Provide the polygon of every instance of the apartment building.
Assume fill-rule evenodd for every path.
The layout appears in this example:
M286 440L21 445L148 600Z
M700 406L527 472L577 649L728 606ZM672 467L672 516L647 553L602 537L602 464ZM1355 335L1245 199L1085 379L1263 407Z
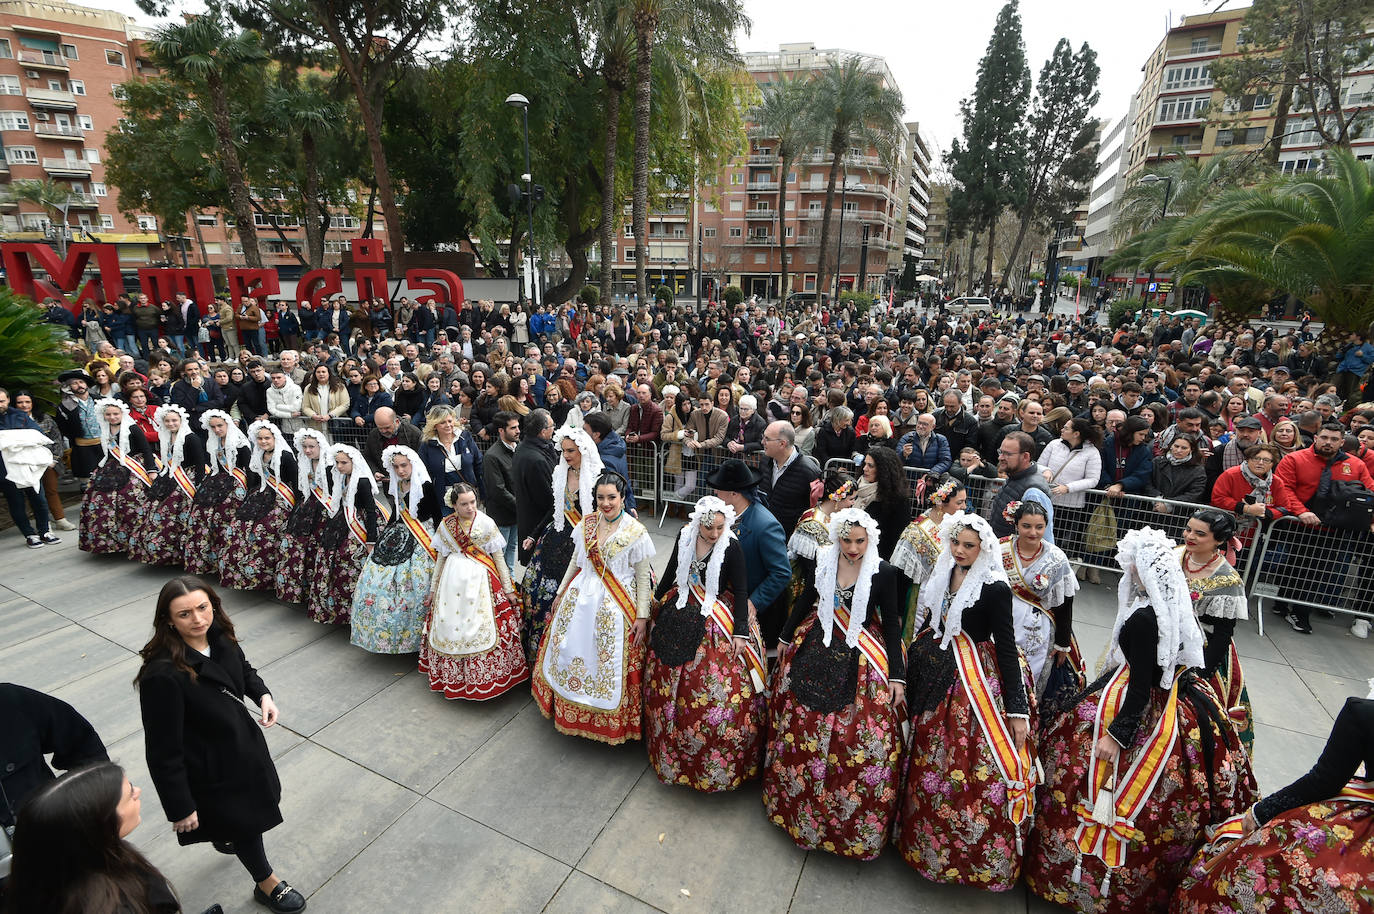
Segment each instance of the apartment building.
M950 247L948 202L950 190L950 184L933 182L930 186L930 197L921 270L932 275L943 277L947 270L946 260Z
M775 298L781 288L779 240L787 247L789 291L817 291L819 246L826 189L833 157L820 145L805 152L784 177L778 161L776 138L764 136L749 123L749 148L695 188L674 189L650 203L647 271L652 285L664 282L684 294L693 292L699 242L702 279L706 292L728 285L738 285L748 295ZM904 134L897 159L889 168L873 148L851 148L843 155L832 220L830 262L839 257L841 288L856 288L866 248L866 285L875 291L900 269L905 246L920 240L922 219L911 220L908 195L914 143ZM819 74L832 62L858 57L885 87L896 88L895 78L882 58L802 43L782 45L777 52L744 53L745 67L762 89L785 75ZM614 254L616 294L633 294L635 249L632 225L621 227ZM778 185L786 179L784 210L778 212ZM915 226L914 238L908 239L908 226Z
M918 272L925 257L931 200L931 175L933 143L922 133L918 122L909 122L905 125L910 141L910 147L906 220L902 260L913 260L917 265Z
M1089 190L1080 247L1072 253L1070 265L1092 277L1099 276L1102 261L1116 249L1112 234L1117 209L1125 183L1127 152L1132 146L1135 113L1133 107L1124 116L1104 127L1099 138L1097 168Z
M157 71L143 45L152 32L121 13L55 0L0 0L0 241L47 241L57 246L59 233L69 241L94 241L117 245L121 261L130 269L153 263L242 266L246 262L231 219L212 211L188 214L186 235L169 237L151 214L126 216L118 209L118 189L105 181L105 136L118 126L123 85L132 80L155 78ZM284 278L293 278L305 269L290 250L304 248L304 230L285 210L280 189L253 190L265 212L255 215L265 265L278 268ZM71 193L64 216L6 193L7 185L26 180L51 180ZM355 215L342 210L332 216L326 242L326 264L335 264L364 227ZM384 223L376 218L374 236L385 238Z

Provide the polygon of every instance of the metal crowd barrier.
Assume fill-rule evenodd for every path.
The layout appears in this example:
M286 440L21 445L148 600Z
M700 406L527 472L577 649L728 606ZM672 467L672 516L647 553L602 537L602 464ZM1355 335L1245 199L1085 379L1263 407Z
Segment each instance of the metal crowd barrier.
M1256 619L1263 635L1266 601L1282 601L1374 621L1374 539L1369 532L1354 532L1303 524L1293 517L1284 517L1272 522L1263 533L1251 562L1252 585L1249 592L1256 600Z
M680 505L691 507L702 497L713 494L713 490L707 483L707 478L726 460L736 456L723 447L704 450L698 449L693 457L686 448L682 451L682 474L668 474L663 468L668 449L663 446L658 463L660 497L659 504L659 527L664 523L669 506ZM759 471L763 465L764 455L760 452L738 455L747 465Z
M646 504L658 505L660 501L660 481L661 473L660 442L652 442L631 444L627 446L627 464L629 472L629 481L642 515Z
M968 508L987 518L993 497L1004 481L975 475L970 477L964 486L968 491ZM919 484L933 475L929 470L921 468L903 467L907 477L909 514L914 520L929 508L929 489L919 489ZM851 459L833 458L826 462L824 470L827 474L835 470L845 470L861 481L863 468ZM933 484L932 480L927 483L927 487Z

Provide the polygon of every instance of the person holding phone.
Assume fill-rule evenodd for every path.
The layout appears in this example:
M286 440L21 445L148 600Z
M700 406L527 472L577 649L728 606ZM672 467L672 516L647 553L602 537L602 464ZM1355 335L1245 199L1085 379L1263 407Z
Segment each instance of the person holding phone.
M253 899L277 914L295 914L306 909L305 896L277 876L266 855L262 834L283 822L279 806L282 787L261 729L275 725L279 712L268 689L241 649L232 624L215 590L195 577L181 576L166 582L158 596L151 638L140 653L144 663L137 676L149 772L165 813L182 845L211 842L217 851L236 856L254 880ZM258 727L242 702L245 697L259 706Z

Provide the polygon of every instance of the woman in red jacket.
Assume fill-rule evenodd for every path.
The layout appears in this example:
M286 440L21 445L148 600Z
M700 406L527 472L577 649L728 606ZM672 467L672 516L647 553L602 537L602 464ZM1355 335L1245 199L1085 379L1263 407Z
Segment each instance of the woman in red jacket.
M1213 506L1262 523L1272 521L1280 517L1297 515L1306 510L1296 499L1286 484L1272 472L1283 454L1277 445L1260 443L1245 450L1243 463L1224 471L1218 478L1212 490L1211 502ZM1242 524L1237 536L1243 547L1248 548L1259 525L1253 521Z

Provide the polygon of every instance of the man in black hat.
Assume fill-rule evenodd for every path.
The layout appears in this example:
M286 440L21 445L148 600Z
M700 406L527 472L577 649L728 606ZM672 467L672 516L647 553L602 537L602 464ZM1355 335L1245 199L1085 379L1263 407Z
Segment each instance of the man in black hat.
M779 599L787 589L791 574L783 527L768 509L757 503L757 487L763 477L739 459L729 458L707 477L707 483L721 500L732 506L736 513L735 531L748 568L749 610L760 622L766 644L774 644L785 620L782 615L786 608Z
M90 476L103 457L100 437L101 431L95 405L96 399L90 395L89 388L95 382L84 370L76 369L58 375L58 382L65 392L55 412L55 419L62 433L72 445L70 461L72 473L84 487Z
M1259 443L1263 434L1263 425L1257 417L1245 416L1234 421L1232 439L1223 446L1215 449L1207 459L1205 464L1207 479L1205 503L1210 503L1211 490L1216 481L1225 470L1241 464L1245 458L1244 454L1247 449Z
M1077 416L1088 412L1090 405L1090 400L1086 392L1086 377L1080 373L1075 373L1068 376L1067 382L1068 386L1068 395L1066 399L1066 406Z

